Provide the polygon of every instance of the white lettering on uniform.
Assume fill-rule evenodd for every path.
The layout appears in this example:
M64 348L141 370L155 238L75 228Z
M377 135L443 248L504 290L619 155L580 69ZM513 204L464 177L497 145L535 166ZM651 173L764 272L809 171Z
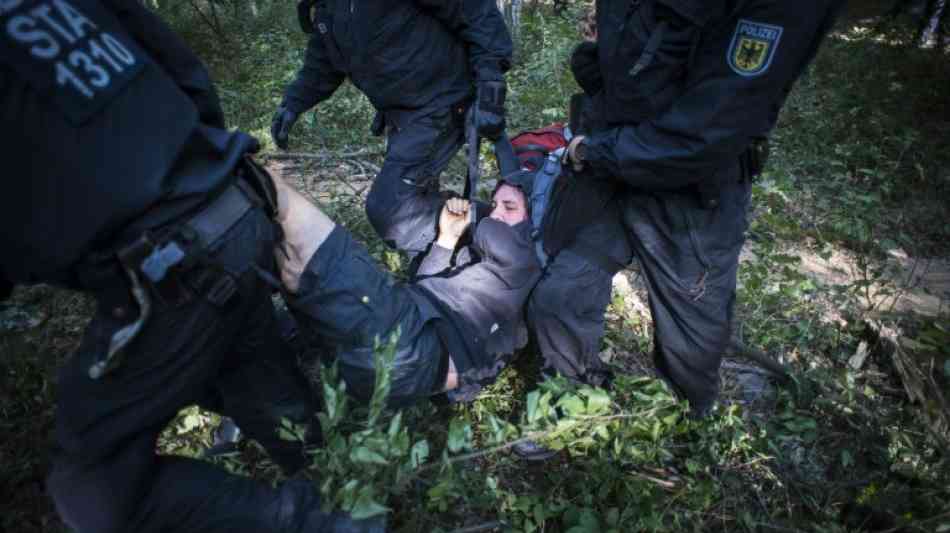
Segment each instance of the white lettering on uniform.
M39 5L30 12L33 17L42 19L45 23L51 27L62 37L67 40L69 44L73 44L77 40L67 30L50 16L50 7L47 5Z
M60 51L60 46L54 37L47 32L41 30L35 29L36 23L33 19L24 15L18 15L10 19L7 24L7 31L15 40L25 44L36 43L30 49L31 54L42 59L51 59L57 56Z
M74 33L76 39L81 39L87 35L82 26L87 26L93 30L98 29L97 25L92 22L81 13L66 2L62 0L54 0L53 2L62 16L70 26Z
M743 24L740 30L740 34L757 38L774 41L777 37L777 32L771 29L753 26L754 25Z
M6 22L5 32L15 42L29 46L29 53L36 58L54 63L56 85L71 89L88 99L93 99L98 91L107 90L113 82L112 72L119 74L137 63L136 55L115 36L107 32L100 32L97 24L67 0L50 0L31 9L26 13L13 16ZM0 15L8 13L22 5L22 0L0 0Z
M130 51L117 39L108 33L102 33L101 38L110 51L121 61L130 66L136 63L134 54Z

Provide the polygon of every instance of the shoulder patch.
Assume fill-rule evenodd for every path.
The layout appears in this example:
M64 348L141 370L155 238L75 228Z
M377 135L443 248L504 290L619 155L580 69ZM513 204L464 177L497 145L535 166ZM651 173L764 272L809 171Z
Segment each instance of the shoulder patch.
M783 32L783 27L740 19L737 24L727 55L727 61L732 70L742 76L751 77L760 75L767 71L771 64Z

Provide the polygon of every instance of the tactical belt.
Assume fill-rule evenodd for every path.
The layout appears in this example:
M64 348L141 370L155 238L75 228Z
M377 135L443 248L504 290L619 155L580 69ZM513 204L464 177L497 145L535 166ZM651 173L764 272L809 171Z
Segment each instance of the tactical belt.
M245 179L231 185L183 222L175 222L145 232L136 239L109 252L92 254L75 268L81 288L101 292L100 297L110 305L117 303L113 310L113 318L131 320L113 334L105 353L99 353L88 369L89 378L100 379L119 366L126 347L135 339L151 317L155 301L166 306L180 305L199 295L212 304L219 307L226 305L239 289L237 279L209 257L208 251L254 207L264 203ZM129 317L133 303L138 309L137 316Z

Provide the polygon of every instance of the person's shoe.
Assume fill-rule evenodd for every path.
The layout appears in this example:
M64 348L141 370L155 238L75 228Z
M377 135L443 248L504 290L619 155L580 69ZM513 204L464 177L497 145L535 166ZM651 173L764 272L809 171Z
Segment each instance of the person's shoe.
M542 462L547 461L555 457L558 453L558 451L548 448L532 440L528 440L519 442L513 445L512 449L516 455L528 462Z

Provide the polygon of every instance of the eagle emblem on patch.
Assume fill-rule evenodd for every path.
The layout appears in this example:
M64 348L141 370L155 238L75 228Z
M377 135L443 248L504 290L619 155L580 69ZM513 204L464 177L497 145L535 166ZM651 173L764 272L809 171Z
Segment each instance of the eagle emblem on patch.
M767 71L771 64L778 46L783 30L781 26L772 25L741 19L738 23L730 45L727 58L730 67L739 75L748 77L757 76Z

